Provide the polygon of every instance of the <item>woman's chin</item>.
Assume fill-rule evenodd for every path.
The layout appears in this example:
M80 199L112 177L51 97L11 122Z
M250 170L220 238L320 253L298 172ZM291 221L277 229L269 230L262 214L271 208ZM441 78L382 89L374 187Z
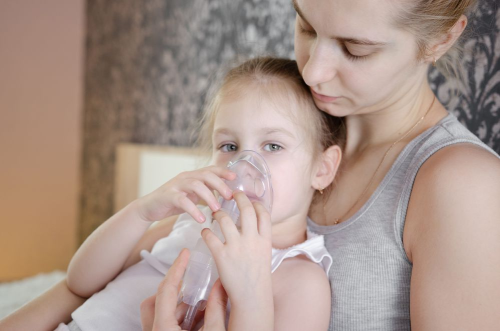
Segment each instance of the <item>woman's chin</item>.
M343 106L341 106L337 104L331 104L333 103L328 104L319 102L316 102L316 106L322 111L332 116L339 117L344 117L350 115L350 111Z

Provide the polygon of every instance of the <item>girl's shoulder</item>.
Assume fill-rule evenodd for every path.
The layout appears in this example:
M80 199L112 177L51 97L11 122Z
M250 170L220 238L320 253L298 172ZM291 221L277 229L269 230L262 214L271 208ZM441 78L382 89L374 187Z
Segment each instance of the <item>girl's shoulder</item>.
M275 321L276 329L297 330L303 330L308 329L315 330L328 329L331 303L331 291L327 275L321 266L302 255L288 258L282 262L280 266L272 275L274 304L275 308ZM290 316L309 316L306 318L290 318ZM307 321L308 325L299 325L302 321Z

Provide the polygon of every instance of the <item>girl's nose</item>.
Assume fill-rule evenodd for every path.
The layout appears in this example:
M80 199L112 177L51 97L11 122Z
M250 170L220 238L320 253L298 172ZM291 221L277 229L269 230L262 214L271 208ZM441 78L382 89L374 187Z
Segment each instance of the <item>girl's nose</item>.
M337 74L337 59L333 51L327 49L317 41L312 44L309 53L309 57L303 69L302 74L304 80L308 86L314 87L328 82L334 79Z

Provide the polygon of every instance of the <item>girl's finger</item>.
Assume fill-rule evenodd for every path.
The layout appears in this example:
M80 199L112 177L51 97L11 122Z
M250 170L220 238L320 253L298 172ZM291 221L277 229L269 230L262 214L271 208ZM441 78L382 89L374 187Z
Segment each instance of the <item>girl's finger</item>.
M201 181L196 179L192 179L189 183L183 184L186 186L181 187L180 190L190 194L194 194L205 201L212 211L216 211L220 209L220 205L217 199L214 194L205 183Z
M201 223L205 222L206 218L205 216L191 200L186 196L181 193L178 194L178 195L174 197L174 205L178 208L182 209L183 210L196 220L197 222Z
M241 230L242 234L253 235L258 233L256 212L252 203L244 193L240 191L235 191L233 195L238 207L240 212L240 216Z
M268 211L262 204L258 202L254 202L253 204L257 215L257 219L258 231L261 236L268 240L272 240L272 226L271 217Z
M234 180L236 177L236 173L232 172L232 171L225 167L215 166L209 166L207 168L218 176L223 178L227 180Z
M209 295L208 301L206 309L204 324L204 330L210 331L215 330L225 330L225 325L226 313L228 298L227 294L220 281L220 279L218 279L212 288L211 292Z
M213 218L217 221L219 225L226 242L230 243L231 242L239 238L241 236L240 235L234 221L231 218L227 213L221 210L219 210L213 214Z
M224 182L223 178L222 178L216 174L210 171L206 170L207 171L202 172L200 177L199 180L203 181L205 184L213 190L215 190L222 196L227 200L233 199L232 198L232 193L233 193L230 187ZM235 173L230 173L233 174Z
M210 229L206 228L204 228L201 233L201 235L204 241L211 252L214 258L219 255L219 253L223 250L224 246L224 245L221 241Z
M189 252L187 249L183 249L170 268L162 282L160 284L156 295L155 310L154 327L160 330L164 329L177 322L175 314L176 309L179 286L183 276L189 260Z

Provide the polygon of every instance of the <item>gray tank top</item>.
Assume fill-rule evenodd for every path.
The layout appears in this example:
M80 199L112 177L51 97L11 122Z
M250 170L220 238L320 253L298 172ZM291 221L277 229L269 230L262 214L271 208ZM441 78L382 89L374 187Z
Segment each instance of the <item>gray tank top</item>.
M332 293L332 312L329 330L341 331L370 330L399 331L410 330L410 280L413 266L407 258L403 245L403 232L407 208L415 177L422 164L432 155L443 147L458 143L471 143L482 147L496 155L496 153L483 143L450 114L444 118L435 126L427 130L409 143L400 154L383 180L370 198L352 217L337 225L321 226L309 220L309 226L311 230L324 235L326 247L332 256L333 262L329 275Z

